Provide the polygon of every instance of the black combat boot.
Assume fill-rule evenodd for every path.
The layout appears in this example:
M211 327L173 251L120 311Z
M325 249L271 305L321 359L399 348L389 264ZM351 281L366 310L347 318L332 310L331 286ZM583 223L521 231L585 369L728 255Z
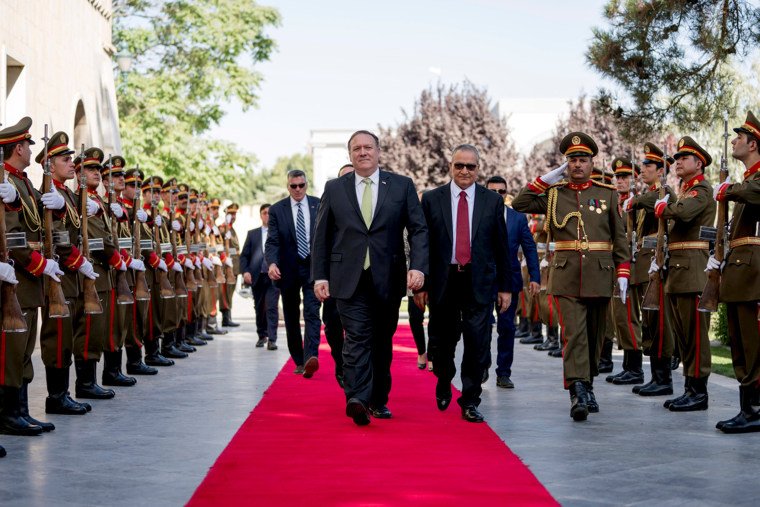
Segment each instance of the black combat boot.
M598 373L609 373L613 371L612 350L613 344L611 340L605 339L602 346L598 368Z
M198 318L197 325L199 329L198 332L198 337L208 342L214 339L213 336L206 332L207 323L208 317L199 319Z
M144 344L146 350L145 355L145 364L149 366L171 366L175 364L173 360L168 359L159 352L158 342L156 338L155 340L146 340Z
M231 310L222 310L223 319L222 320L222 326L225 327L238 327L241 325L238 323L236 323L231 320Z
M196 336L196 326L194 322L185 325L184 331L184 335L185 341L188 345L195 346L202 346L207 344L207 342L201 339Z
M102 376L102 384L108 386L134 386L138 381L133 377L128 377L123 374L121 370L122 357L123 355L121 349L113 352L107 351L103 353L104 359L104 366Z
M127 373L131 375L156 375L159 371L156 369L146 365L142 360L142 353L140 347L125 347L127 359L126 366Z
M529 336L523 338L518 341L524 344L538 344L542 343L544 339L542 333L542 324L540 320L538 321L530 321L529 326L530 331Z
M589 412L588 409L588 397L585 385L582 381L578 381L572 384L571 384L569 388L571 400L571 406L570 415L574 421L582 421L586 420Z
M627 368L624 374L612 380L612 383L616 385L623 385L644 384L644 376L642 366L643 358L643 354L641 350L635 350L633 351L625 351L629 357Z
M68 386L69 368L62 368L46 367L46 378L48 394L45 405L45 412L49 414L74 415L82 415L86 414L88 410L85 406L71 399L68 395Z
M760 402L758 399L758 390L755 388L740 386L740 404L741 410L739 414L730 420L719 422L715 427L726 433L743 433L756 432L760 431Z
M589 413L599 413L599 405L596 399L595 394L593 388L593 376L590 382L586 383L585 382L585 386L587 391L587 405Z
M186 352L182 351L175 347L174 340L176 330L164 333L162 340L162 344L161 351L162 355L168 358L185 358L189 355Z
M516 331L515 338L520 339L529 336L530 332L529 331L529 320L525 317L519 317L519 322L518 327Z
M691 393L677 401L672 402L668 408L670 411L677 412L696 411L707 410L708 408L707 377L698 378L690 377Z
M555 350L559 347L557 331L557 327L551 327L547 326L547 333L545 341L542 343L534 346L534 350L545 351L550 351Z
M216 316L208 316L206 320L206 332L211 335L222 335L227 334L228 330L218 329L217 324Z
M640 385L636 385L632 388L632 392L635 394L639 393L641 389L645 388L649 388L651 386L656 383L655 364L656 358L650 356L650 370L651 376L650 381Z
M53 423L39 421L30 416L28 405L28 389L29 381L24 380L22 386L19 390L19 416L30 424L42 427L44 432L54 431L55 427Z
M86 360L75 361L76 378L75 389L75 394L77 398L94 399L110 399L115 397L115 391L109 389L105 389L96 383L96 376L97 360L91 359Z
M652 396L673 395L672 372L670 368L671 359L669 357L661 358L650 357L652 368L652 382L646 386L642 386L637 393L642 396Z
M612 382L616 379L622 376L626 373L628 367L629 359L629 351L624 351L623 361L622 366L622 370L616 374L609 375L604 379L608 382ZM601 360L600 358L600 373L601 371ZM604 343L607 344L606 340Z
M185 338L186 334L186 330L184 326L177 328L174 332L174 346L179 350L183 352L190 353L197 351L195 347L187 344Z
M19 393L20 389L16 387L4 386L0 386L0 394L2 397L2 406L0 409L0 433L4 434L20 436L33 436L43 433L43 428L37 425L31 424L20 415L19 404L20 397Z
M673 403L678 402L685 398L694 394L691 384L691 377L684 377L684 393L676 398L666 400L663 405L665 408L669 408Z

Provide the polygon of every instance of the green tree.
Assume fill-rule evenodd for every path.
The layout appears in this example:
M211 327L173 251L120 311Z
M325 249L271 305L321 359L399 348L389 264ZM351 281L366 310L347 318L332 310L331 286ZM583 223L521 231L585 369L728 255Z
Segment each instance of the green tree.
M615 115L623 135L631 139L662 129L662 124L673 123L683 129L697 130L722 118L739 106L736 86L742 72L734 63L740 63L760 45L760 8L751 0L610 0L603 11L609 25L606 29L595 28L586 57L591 66L622 89L625 96L619 97L611 90L601 89L598 97L602 107Z
M279 157L271 169L266 169L248 180L245 188L240 195L239 200L246 203L252 202L259 203L267 202L273 203L287 196L287 173L292 170L301 170L305 172L310 183L313 179L313 157L309 154L296 154L289 156Z
M206 138L202 135L224 116L223 105L231 101L239 103L244 110L256 105L258 97L256 93L263 76L255 68L258 63L269 59L276 43L265 33L268 27L279 25L280 17L278 10L251 2L232 2L216 0L114 0L113 40L115 45L133 55L133 64L125 87L117 93L124 155L131 165L138 161L147 173L171 176L210 192L232 197L228 191L242 180L252 178L257 161L256 157L227 141Z

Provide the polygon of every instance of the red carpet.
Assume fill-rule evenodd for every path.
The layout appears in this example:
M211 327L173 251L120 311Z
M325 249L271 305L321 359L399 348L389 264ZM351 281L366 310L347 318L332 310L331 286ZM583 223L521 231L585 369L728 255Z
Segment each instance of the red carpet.
M401 325L394 339L393 386L388 407L394 413L391 420L373 420L369 426L358 427L344 413L345 397L334 378L334 364L324 339L320 349L320 369L310 380L294 375L292 360L288 362L214 465L189 502L191 506L222 505L373 505L557 505L555 501L528 469L486 424L473 424L461 420L459 407L454 401L446 412L437 411L434 395L435 379L434 374L416 368L416 352L409 327Z

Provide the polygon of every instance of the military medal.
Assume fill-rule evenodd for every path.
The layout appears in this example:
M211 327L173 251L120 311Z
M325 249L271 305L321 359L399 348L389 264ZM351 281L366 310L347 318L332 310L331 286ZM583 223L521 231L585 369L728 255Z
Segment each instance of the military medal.
M600 200L601 204L601 210L605 210L605 212L607 208L606 201L607 200ZM601 213L601 211L598 211L596 212Z

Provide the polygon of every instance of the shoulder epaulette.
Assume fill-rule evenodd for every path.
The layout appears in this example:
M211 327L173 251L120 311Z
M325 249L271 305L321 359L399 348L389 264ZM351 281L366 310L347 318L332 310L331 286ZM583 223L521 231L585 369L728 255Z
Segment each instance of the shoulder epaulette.
M596 181L597 180L589 180L593 183L592 184L605 188L607 188L613 190L617 190L617 188L615 186L608 184Z

